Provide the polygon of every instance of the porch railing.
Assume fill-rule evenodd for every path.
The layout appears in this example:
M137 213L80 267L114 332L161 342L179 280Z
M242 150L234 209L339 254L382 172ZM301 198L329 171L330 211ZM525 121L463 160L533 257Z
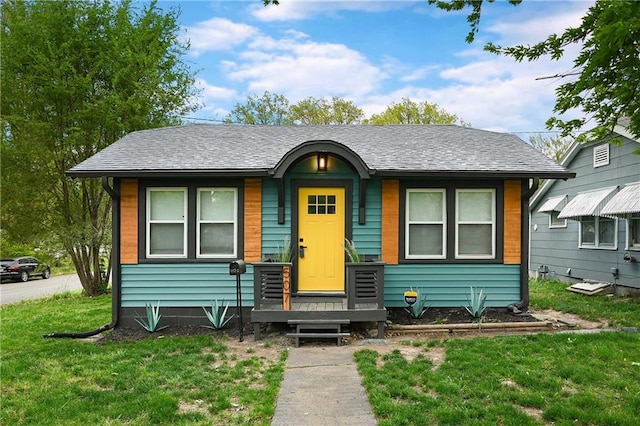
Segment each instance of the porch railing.
M376 304L377 309L384 309L384 262L364 262L362 263L346 263L346 292L348 309L357 309L357 304ZM254 270L254 309L259 310L271 306L282 305L287 299L284 282L285 278L284 266L291 267L292 263L282 263L262 262L253 264Z
M382 309L384 305L384 263L380 262L365 262L361 263L346 263L347 285L347 293L348 309L356 309L356 304L373 303L377 304L378 309Z

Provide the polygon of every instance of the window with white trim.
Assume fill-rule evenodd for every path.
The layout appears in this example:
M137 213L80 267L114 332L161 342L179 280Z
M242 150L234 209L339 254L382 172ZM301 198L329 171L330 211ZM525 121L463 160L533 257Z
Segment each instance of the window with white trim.
M406 259L442 259L446 257L446 197L444 189L408 189L406 199L405 242Z
M234 258L237 253L237 188L198 188L197 209L197 257L227 257Z
M146 254L148 258L159 257L186 257L187 235L187 188L147 188L147 195Z
M617 245L617 219L605 217L591 216L584 216L580 218L579 247L584 248L616 249Z
M635 213L627 216L627 250L640 250L640 213Z
M549 213L549 228L553 229L554 228L566 228L567 226L567 219L561 219L557 216L561 213L557 211L552 211L550 212Z
M496 192L492 189L456 189L456 220L455 257L461 259L487 259L495 257L496 247L496 212L495 203Z

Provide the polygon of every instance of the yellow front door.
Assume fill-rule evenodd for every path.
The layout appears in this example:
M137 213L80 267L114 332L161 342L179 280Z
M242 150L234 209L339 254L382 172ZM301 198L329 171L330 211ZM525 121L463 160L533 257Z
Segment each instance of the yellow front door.
M344 292L344 251L343 246L345 235L345 188L319 187L317 188L299 188L298 199L298 292Z

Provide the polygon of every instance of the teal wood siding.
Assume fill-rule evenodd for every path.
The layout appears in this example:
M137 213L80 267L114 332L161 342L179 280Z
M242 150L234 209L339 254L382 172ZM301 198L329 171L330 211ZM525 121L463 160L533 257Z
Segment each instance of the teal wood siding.
M409 288L422 289L426 292L428 305L435 307L452 307L466 305L469 286L485 289L488 306L505 306L520 300L519 287L519 265L417 265L385 265L385 307L404 307L403 292ZM158 264L122 265L122 308L143 308L146 303L159 303L164 307L190 307L209 306L213 300L227 301L234 307L236 294L235 277L228 274L228 264ZM253 306L253 267L249 264L246 274L241 275L242 285L243 306Z
M230 306L236 306L236 277L229 275L229 263L212 263L210 264L152 264L122 265L121 274L121 307L126 308L144 308L146 303L156 304L159 300L161 307L210 307L213 300L229 302ZM249 265L246 273L241 276L242 290L242 306L253 306L253 267Z
M372 179L367 183L366 204L366 224L361 226L358 222L358 206L359 194L358 179L354 183L353 239L360 253L370 255L376 255L380 259L381 253L382 201L382 185L380 179Z
M520 291L520 265L458 264L403 264L385 266L385 307L406 307L403 297L403 293L411 288L420 289L427 294L427 306L438 307L458 307L468 304L467 299L471 285L476 289L483 289L487 297L487 306L494 307L503 307L521 300Z
M272 254L276 252L279 244L281 248L286 238L291 241L291 216L290 207L291 201L290 196L285 198L285 224L278 224L278 193L275 179L263 179L262 184L262 247L263 261L265 254Z
M291 212L291 181L297 179L311 179L315 180L332 179L350 180L353 182L352 205L353 238L359 251L363 254L381 256L381 180L372 178L367 184L366 224L361 226L358 222L358 210L360 189L358 176L346 164L332 157L328 173L318 174L314 168L314 159L305 160L296 166L285 176L285 224L278 224L277 217L277 185L274 179L263 179L262 194L262 251L263 255L276 252L279 244L281 248L285 239L290 239L292 223Z

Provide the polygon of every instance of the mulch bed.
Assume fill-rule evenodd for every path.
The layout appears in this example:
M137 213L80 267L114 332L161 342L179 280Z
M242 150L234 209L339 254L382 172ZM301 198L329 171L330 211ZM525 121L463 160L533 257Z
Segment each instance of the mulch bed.
M388 323L399 325L412 325L445 324L472 323L476 321L464 307L454 308L437 308L433 307L428 309L422 317L418 319L411 318L410 314L403 308L387 308L388 312ZM482 323L513 322L537 322L537 319L527 312L515 314L505 308L487 308L482 319Z
M223 330L215 330L201 326L170 326L152 334L141 328L117 328L102 336L96 343L135 341L177 336L195 336L199 335L224 336L236 340L240 337L237 321L232 320ZM388 312L387 320L390 325L416 325L473 323L474 319L463 307L455 308L438 308L432 307L419 319L413 319L404 308L387 308ZM534 322L540 321L527 312L515 314L504 308L487 308L482 323L513 322ZM249 321L245 320L243 331L243 338L253 340L253 327ZM270 330L283 334L289 331L285 324L281 327L274 323Z

